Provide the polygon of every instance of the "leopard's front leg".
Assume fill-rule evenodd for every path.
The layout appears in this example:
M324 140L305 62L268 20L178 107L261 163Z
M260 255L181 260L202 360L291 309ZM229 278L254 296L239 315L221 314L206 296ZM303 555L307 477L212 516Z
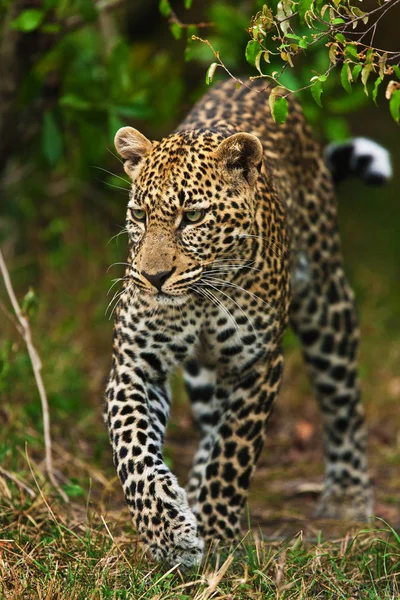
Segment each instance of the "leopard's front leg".
M193 507L199 523L199 530L206 540L218 539L228 541L237 540L240 533L240 521L254 470L263 445L267 421L280 384L283 360L280 347L276 347L269 355L267 361L261 360L249 370L241 373L236 379L220 377L215 392L215 397L220 400L221 408L219 421L212 436L209 431L210 447L209 457L201 469L194 470L198 491Z
M150 343L147 351L136 348L130 336L122 335L117 326L113 365L106 392L105 414L113 450L114 461L137 532L153 558L171 565L179 564L187 568L200 562L204 544L198 533L197 522L189 507L185 491L179 485L176 478L163 462L162 451L163 439L169 411L170 399L167 384L168 365L162 364L162 353L155 354Z

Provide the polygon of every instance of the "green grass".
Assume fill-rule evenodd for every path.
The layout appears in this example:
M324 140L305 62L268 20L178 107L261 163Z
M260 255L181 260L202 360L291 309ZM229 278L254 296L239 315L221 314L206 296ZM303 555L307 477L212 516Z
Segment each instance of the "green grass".
M73 600L100 599L170 600L247 599L298 599L303 598L344 599L355 598L380 600L398 598L400 593L400 537L389 525L379 521L376 528L351 531L341 540L324 541L320 534L316 540L305 540L301 532L286 541L255 539L250 532L236 548L213 552L196 571L182 573L176 568L168 570L150 563L141 550L128 521L119 522L113 515L102 517L99 505L94 509L88 497L85 503L72 503L67 507L41 486L35 474L37 496L32 500L13 485L1 480L8 490L1 501L2 529L0 541L0 599L52 598Z
M222 554L214 553L195 571L182 573L176 568L169 570L150 564L140 549L130 528L99 516L99 512L78 506L65 507L41 490L36 499L31 503L21 496L2 500L3 527L0 542L0 598L113 599L157 600L178 599L272 599L309 598L344 599L355 598L383 600L397 598L400 593L398 578L400 571L400 538L393 529L382 522L378 528L350 533L340 541L305 541L301 533L286 541L253 540L250 532L234 551L226 550Z

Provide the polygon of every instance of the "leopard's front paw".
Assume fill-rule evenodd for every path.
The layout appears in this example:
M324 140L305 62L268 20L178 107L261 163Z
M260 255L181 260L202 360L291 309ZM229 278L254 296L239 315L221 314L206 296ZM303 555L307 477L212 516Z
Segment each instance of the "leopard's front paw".
M153 485L154 495L143 502L143 511L136 514L136 521L138 530L152 557L158 562L163 562L172 567L178 564L184 569L188 569L200 563L203 555L204 541L198 534L198 528L196 519L189 507L185 491L178 486L175 477L168 477L166 482L164 477Z
M170 567L178 565L183 569L190 569L200 564L203 556L204 543L203 539L198 536L195 528L186 526L174 525L170 523L167 528L173 527L174 531L167 539L162 540L161 545L158 543L150 544L149 550L153 558L159 562L164 562Z
M366 521L373 517L373 496L371 487L368 485L363 486L355 486L344 489L338 486L327 486L323 492L319 500L316 511L316 517L326 519L334 519L350 521Z

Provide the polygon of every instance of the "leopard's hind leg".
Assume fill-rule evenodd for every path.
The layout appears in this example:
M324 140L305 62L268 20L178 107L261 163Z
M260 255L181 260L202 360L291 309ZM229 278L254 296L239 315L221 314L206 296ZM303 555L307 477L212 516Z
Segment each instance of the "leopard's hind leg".
M302 344L304 358L308 367L322 413L325 443L326 470L324 488L317 510L317 516L330 518L365 519L372 515L372 493L367 471L366 440L363 410L360 400L360 390L357 369L358 325L354 307L353 293L345 277L339 256L338 245L326 260L324 248L300 253L293 270L292 291L291 322ZM336 233L329 242L338 244ZM325 239L325 251L329 244Z
M214 395L216 380L215 370L210 367L205 367L197 359L192 359L185 364L184 369L184 379L187 391L192 407L193 416L196 424L200 432L200 440L199 445L193 460L193 465L189 474L186 490L188 497L189 503L193 504L201 481L203 477L203 473L208 461L210 452L213 446L216 429L216 425L220 418L219 412Z

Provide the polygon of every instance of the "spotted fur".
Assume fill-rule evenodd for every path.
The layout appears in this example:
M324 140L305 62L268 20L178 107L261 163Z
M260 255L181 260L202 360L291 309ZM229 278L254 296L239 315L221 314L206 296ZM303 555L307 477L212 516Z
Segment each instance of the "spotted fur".
M365 518L372 513L372 496L367 473L366 442L356 364L358 331L352 295L343 270L334 194L330 173L299 109L293 101L285 125L276 125L271 118L267 98L256 81L252 92L229 81L214 87L198 104L173 135L154 143L132 128L124 128L116 134L116 146L133 181L127 213L129 255L123 290L116 312L112 368L106 392L105 413L113 449L114 461L137 532L155 560L189 567L201 561L205 541L220 539L230 542L238 539L242 514L250 482L263 445L268 418L279 389L282 372L282 335L289 320L300 339L322 413L324 424L326 460L325 487L318 506L319 516ZM169 375L177 365L184 365L186 385L202 436L185 491L163 461L162 446L170 406Z

